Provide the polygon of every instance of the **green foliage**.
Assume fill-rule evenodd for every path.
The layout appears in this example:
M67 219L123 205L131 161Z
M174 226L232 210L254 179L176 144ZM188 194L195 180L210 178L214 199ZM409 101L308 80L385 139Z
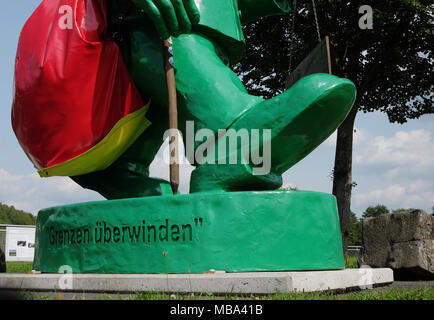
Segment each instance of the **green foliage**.
M319 22L322 36L329 35L332 49L333 74L352 80L358 89L359 111L368 112L379 110L386 113L391 122L403 123L410 119L417 118L422 114L434 112L434 59L432 46L434 42L433 21L433 1L420 0L416 1L396 0L385 1L359 0L352 1L332 0L316 0ZM243 80L250 93L269 98L284 91L286 78L291 58L293 70L316 45L318 41L311 0L298 0L294 33L291 32L292 14L265 18L249 24L244 27L247 44L247 56L235 66L235 70ZM361 15L358 10L361 5L370 5L374 11L373 30L361 30L358 25Z
M1 203L0 204L0 224L26 225L35 225L36 223L36 217L34 216L30 213L24 212L25 211L15 209L14 206L8 206Z
M397 213L405 211L413 211L416 209L412 208L407 209L403 208L399 208L399 209L392 210L391 214L392 213Z
M377 206L369 206L362 215L362 217L363 219L373 217L377 217L383 214L386 214L390 212L388 208L386 206L379 204L375 205Z
M355 214L356 213L351 212L350 215L350 233L348 241L348 245L351 246L361 246L362 244L362 227L363 223L362 220L357 218Z

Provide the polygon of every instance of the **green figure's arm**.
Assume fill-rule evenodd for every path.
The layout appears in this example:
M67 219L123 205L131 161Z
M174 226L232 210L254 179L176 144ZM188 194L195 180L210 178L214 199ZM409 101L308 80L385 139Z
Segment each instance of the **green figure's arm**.
M265 16L283 14L290 11L290 0L108 0L109 14L115 18L117 13L122 10L120 5L129 2L134 4L135 9L128 13L127 21L133 21L137 24L151 22L154 26L161 39L166 39L172 36L176 37L181 34L187 34L193 31L203 34L217 43L226 51L228 58L227 64L232 64L242 58L245 48L245 41L241 25L245 23ZM110 19L116 21L118 19Z
M200 19L200 14L194 1L195 0L131 0L136 6L145 11L155 26L162 40L168 39L171 35L176 37L183 33L190 33L193 25L198 23Z
M252 21L256 20L262 17L280 14L287 13L291 11L290 4L289 0L238 0L238 4L242 14L241 17L241 21L243 24Z

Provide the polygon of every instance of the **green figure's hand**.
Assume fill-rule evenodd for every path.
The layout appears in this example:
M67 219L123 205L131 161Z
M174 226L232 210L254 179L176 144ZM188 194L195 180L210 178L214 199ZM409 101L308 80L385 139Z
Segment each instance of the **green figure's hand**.
M200 14L194 0L133 0L136 4L146 12L156 28L162 40L165 40L172 36L176 37L184 33L190 33L193 25L199 23L200 19Z

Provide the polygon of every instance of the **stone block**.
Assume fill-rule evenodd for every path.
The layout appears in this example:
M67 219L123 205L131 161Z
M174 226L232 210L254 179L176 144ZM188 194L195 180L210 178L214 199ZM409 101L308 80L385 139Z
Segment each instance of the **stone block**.
M363 244L364 252L363 259L366 264L372 267L379 268L385 267L392 268L395 272L396 279L429 279L434 278L434 217L421 210L410 210L392 214L386 214L378 217L365 219L363 223Z

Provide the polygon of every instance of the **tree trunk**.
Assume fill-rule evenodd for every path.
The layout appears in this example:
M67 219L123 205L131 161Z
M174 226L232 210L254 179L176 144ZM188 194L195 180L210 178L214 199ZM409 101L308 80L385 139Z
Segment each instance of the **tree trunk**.
M345 120L338 129L334 171L333 174L333 193L336 197L337 201L343 246L345 258L347 255L347 249L350 231L351 194L353 184L352 177L352 162L353 140L354 125L356 116L358 109L358 103L357 100L349 114Z

